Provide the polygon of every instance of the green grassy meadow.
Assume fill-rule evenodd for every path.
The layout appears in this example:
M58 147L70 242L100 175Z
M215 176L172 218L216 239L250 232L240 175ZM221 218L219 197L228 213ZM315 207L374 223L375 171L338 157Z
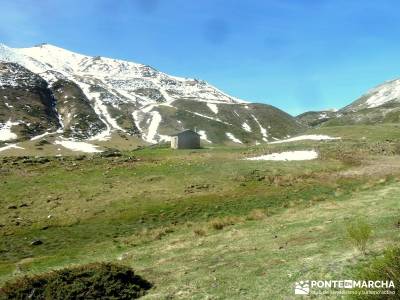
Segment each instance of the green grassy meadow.
M142 299L292 299L295 281L306 279L345 279L354 267L366 261L399 242L400 233L395 224L400 221L400 133L398 125L387 124L380 126L328 127L310 130L310 134L329 134L343 139L330 141L309 141L242 147L214 146L196 150L173 150L163 147L123 151L120 157L103 157L96 155L38 158L32 157L2 157L0 169L0 283L23 275L36 274L69 266L95 262L118 262L132 268L155 286ZM346 223L358 217L365 217L374 231L365 256L355 249L346 235ZM283 151L316 149L320 158L310 161L248 161L243 158ZM42 245L31 245L33 240L42 240Z

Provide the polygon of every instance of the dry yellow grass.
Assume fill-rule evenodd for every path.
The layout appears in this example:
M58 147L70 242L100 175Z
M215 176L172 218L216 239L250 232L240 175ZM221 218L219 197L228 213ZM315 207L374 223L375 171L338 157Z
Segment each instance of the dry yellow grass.
M263 209L254 209L248 214L247 219L250 220L261 220L265 218L266 218L267 214L265 210Z

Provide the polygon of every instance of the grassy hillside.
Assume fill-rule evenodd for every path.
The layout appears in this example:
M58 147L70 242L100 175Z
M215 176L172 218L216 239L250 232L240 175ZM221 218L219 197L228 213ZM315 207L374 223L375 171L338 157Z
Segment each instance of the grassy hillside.
M328 111L307 112L297 116L296 118L303 123L311 127L329 127L340 126L363 125L389 124L394 123L400 123L400 107L398 101L392 101L378 107L368 108L360 108L356 110L351 110L352 106L346 107L336 112Z
M332 110L328 110L326 111L309 111L296 116L296 119L308 126L313 127L319 126L321 124L336 116L336 112Z
M196 129L201 132L204 132L208 140L216 144L233 144L226 134L231 133L244 144L253 144L257 141L258 143L276 138L283 138L289 135L294 135L305 130L305 126L297 121L291 116L280 110L272 106L264 104L214 104L218 112L217 114L211 110L205 102L187 99L174 101L173 106L161 106L156 109L163 117L160 127L160 133L164 135L170 135L184 129Z
M373 142L389 140L396 141L400 140L400 124L392 123L387 124L373 125L363 125L341 126L321 127L308 130L305 134L324 134L328 135L341 137L348 140L355 141L364 140Z
M173 151L167 148L147 148L123 153L121 157L105 157L95 156L59 158L2 158L0 169L0 188L2 199L0 210L0 281L4 282L22 275L42 273L57 268L96 262L118 262L132 268L154 285L143 299L271 299L292 298L294 281L312 278L320 279L343 278L352 267L382 251L389 245L400 241L396 225L399 220L398 197L400 190L400 136L397 125L386 125L379 127L360 126L320 128L309 133L323 133L344 138L327 142L301 142L250 147L217 147L194 150ZM367 246L366 257L355 250L346 234L346 223L356 217L365 217L373 229L373 235ZM316 149L320 158L312 161L285 162L248 161L243 158L281 151ZM40 240L43 244L31 245Z

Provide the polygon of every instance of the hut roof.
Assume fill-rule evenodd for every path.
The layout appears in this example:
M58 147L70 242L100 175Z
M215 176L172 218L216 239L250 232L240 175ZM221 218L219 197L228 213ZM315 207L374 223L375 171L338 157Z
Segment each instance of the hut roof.
M176 133L170 136L178 136L184 133L190 133L195 134L199 136L200 136L198 133L192 130L183 130L183 131Z

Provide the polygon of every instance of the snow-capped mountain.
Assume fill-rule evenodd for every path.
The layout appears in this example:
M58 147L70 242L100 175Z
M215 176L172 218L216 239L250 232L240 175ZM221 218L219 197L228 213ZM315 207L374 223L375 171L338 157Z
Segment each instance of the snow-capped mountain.
M400 79L390 81L386 82L374 88L369 91L364 95L349 105L344 108L343 107L343 111L358 111L364 109L374 108L383 106L390 103L395 104L400 104Z
M0 115L0 128L4 127L7 122L25 124L23 128L10 129L21 139L28 138L56 130L66 138L83 140L88 139L106 140L114 133L137 136L150 143L155 143L167 140L169 135L183 129L196 129L201 135L204 142L216 143L229 142L241 143L266 141L284 137L298 132L302 127L296 120L289 115L273 107L262 104L252 104L228 95L202 80L177 77L168 75L146 65L98 56L94 57L76 53L50 45L44 44L29 48L11 48L0 44L0 64L3 70L0 74L0 105L4 105ZM37 111L23 110L31 104L32 98L38 99L49 106L41 110L41 126L37 127L35 119ZM12 95L18 91L23 92L27 83L36 81L42 90L32 88L31 94L17 98ZM19 113L7 106L21 106ZM19 80L20 76L25 76L25 80Z
M315 112L307 112L297 116L297 119L310 126L334 126L341 125L364 124L389 123L395 123L400 122L400 79L390 81L386 82L372 89L350 104L343 108L337 111L327 113L327 111Z

